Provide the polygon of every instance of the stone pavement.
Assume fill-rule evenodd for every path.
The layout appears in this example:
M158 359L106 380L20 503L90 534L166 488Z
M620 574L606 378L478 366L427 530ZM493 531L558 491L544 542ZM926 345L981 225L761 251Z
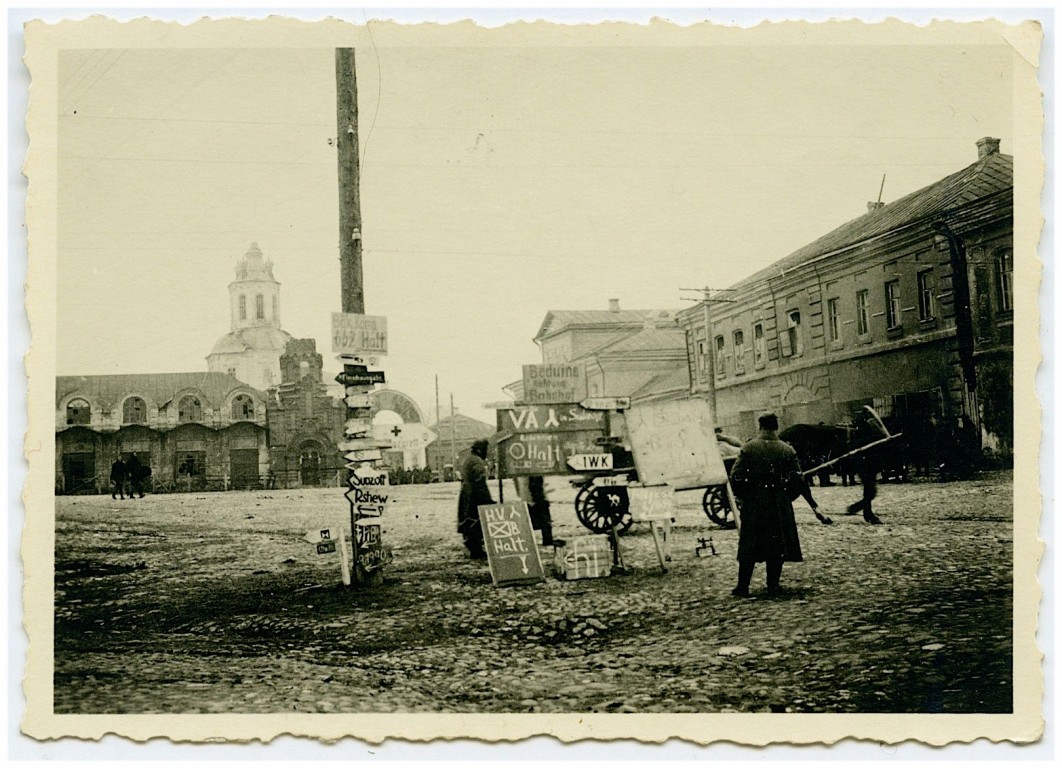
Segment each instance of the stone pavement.
M782 599L763 596L763 566L757 568L752 600L732 599L737 533L715 527L700 510L700 492L681 493L670 571L661 575L647 525L636 525L620 542L630 573L601 579L495 589L485 564L468 561L454 531L457 484L395 487L384 539L396 550L383 587L370 591L342 588L336 555L317 556L302 538L308 530L347 519L340 489L159 495L122 502L103 497L60 497L56 518L55 712L62 713L447 711L452 712L1008 712L1011 706L1012 488L1010 473L995 473L970 482L885 484L875 505L885 524L875 527L841 514L859 488L816 488L816 497L835 524L820 526L802 501L795 505L806 563L785 566ZM585 534L570 505L575 491L560 478L549 480L557 537ZM696 557L697 538L711 536L718 556ZM541 549L548 570L553 551Z

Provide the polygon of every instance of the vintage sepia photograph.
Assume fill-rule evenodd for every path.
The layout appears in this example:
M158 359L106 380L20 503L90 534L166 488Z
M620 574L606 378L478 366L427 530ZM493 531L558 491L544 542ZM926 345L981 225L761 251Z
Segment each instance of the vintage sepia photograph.
M849 736L889 741L1036 740L1042 730L1040 657L1036 646L1039 406L1035 394L1041 129L1037 23L779 23L749 29L708 25L403 25L389 22L201 21L186 27L98 18L25 28L31 88L29 182L30 451L24 552L29 653L25 731L35 737L271 738L281 732L321 737L628 738L827 743Z

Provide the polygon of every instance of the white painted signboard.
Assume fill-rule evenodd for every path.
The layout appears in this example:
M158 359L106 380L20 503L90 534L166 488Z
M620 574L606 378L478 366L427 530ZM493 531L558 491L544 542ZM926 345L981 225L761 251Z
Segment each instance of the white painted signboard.
M332 352L367 358L387 355L387 317L366 315L351 313L332 313Z
M668 485L677 490L699 488L727 483L726 471L721 458L708 403L700 398L635 405L626 412L626 424L640 480L645 485Z
M374 425L372 429L373 436L376 440L389 442L389 450L414 451L419 451L433 442L438 435L421 423L412 422L402 424Z
M576 471L603 470L612 469L613 465L613 458L611 454L576 454L567 457L567 465Z

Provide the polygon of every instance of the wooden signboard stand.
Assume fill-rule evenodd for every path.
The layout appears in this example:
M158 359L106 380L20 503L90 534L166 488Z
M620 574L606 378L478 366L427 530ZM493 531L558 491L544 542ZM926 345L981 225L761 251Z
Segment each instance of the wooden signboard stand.
M478 506L478 512L489 566L494 586L501 586L536 583L545 581L545 575L534 536L527 504L522 501Z

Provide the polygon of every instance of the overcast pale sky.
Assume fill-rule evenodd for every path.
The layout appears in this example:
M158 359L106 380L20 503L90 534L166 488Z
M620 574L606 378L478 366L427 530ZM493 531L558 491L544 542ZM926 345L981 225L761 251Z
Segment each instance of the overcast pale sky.
M459 412L493 422L481 404L504 398L500 387L520 377L520 365L540 360L532 338L548 309L606 308L610 297L629 309L682 306L680 286L725 287L865 211L886 173L884 200L888 202L974 162L978 137L995 135L1011 153L1011 50L1003 47L731 47L391 48L357 50L366 308L389 319L390 355L383 363L391 387L411 394L434 419L434 375L439 377L445 416L451 391ZM60 57L58 372L64 375L202 370L213 342L229 330L227 287L235 264L254 240L271 260L281 287L282 326L295 337L314 337L332 375L338 368L329 348L330 313L339 309L338 218L336 184L334 52L330 49L66 50Z

